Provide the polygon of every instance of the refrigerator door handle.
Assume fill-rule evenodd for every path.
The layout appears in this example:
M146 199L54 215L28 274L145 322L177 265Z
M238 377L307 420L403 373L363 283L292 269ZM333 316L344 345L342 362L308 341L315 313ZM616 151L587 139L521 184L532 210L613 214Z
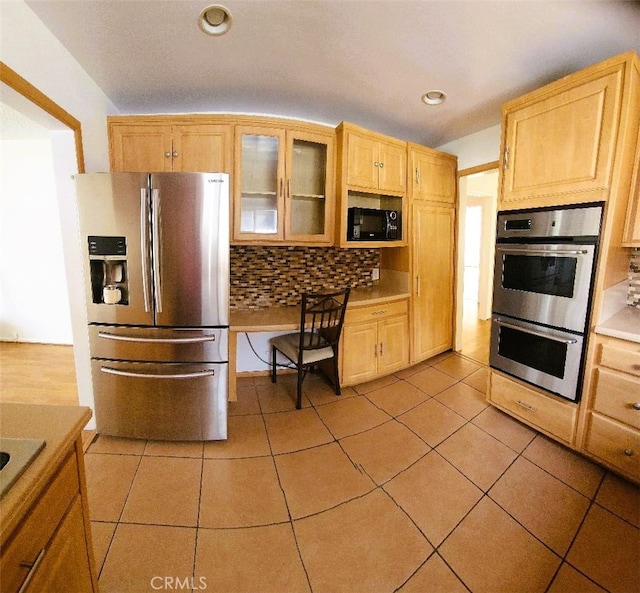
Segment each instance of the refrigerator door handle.
M216 337L213 335L190 337L178 338L161 338L139 337L120 335L100 331L102 332L98 332L98 337L118 341L129 342L152 343L180 344L197 343L202 343L211 341L215 341Z
M124 371L110 367L104 366L100 367L101 372L120 376L140 378L167 379L188 379L209 377L214 376L215 372L212 370L206 370L189 373L157 374L159 373L140 373L129 371Z
M151 307L149 264L149 222L148 199L148 190L145 188L140 188L140 228L141 244L142 266L142 276L143 292L145 312L149 312Z
M155 305L157 313L162 313L162 290L161 267L161 219L159 193L158 189L151 189L152 211L153 254L153 269Z

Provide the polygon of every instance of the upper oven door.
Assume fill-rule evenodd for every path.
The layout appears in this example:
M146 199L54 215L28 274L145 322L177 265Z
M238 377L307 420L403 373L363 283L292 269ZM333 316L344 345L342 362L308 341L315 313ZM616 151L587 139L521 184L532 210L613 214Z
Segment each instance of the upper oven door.
M493 309L496 313L581 333L584 332L589 303L590 291L595 254L595 244L530 244L500 243L496 246Z

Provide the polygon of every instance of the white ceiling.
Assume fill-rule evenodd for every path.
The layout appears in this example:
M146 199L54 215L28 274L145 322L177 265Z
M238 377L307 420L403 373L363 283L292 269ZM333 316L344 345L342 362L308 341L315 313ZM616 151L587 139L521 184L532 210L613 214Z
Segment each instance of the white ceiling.
M236 112L273 114L332 124L345 120L407 140L435 146L499 123L501 103L607 57L632 49L640 52L640 2L573 0L552 1L358 0L25 0L123 113ZM217 2L225 5L233 15L233 27L224 37L205 36L197 27L197 18L204 7ZM442 89L449 95L445 104L436 108L423 105L419 98L428 89Z

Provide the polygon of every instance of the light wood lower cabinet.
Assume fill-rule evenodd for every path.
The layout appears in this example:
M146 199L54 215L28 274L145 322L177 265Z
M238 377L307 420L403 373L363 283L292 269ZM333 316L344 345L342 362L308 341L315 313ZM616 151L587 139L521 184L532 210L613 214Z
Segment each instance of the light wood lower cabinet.
M0 562L0 571L2 575L1 593L35 593L63 591L67 593L93 593L97 591L93 568L92 552L90 546L88 518L84 512L81 482L84 478L83 466L77 455L81 455L80 443L73 452L69 454L41 496L33 505L2 551Z
M586 403L587 409L583 450L618 472L635 481L640 481L640 344L606 336L596 335L596 363L592 371L591 386Z
M490 374L490 386L488 392L488 399L493 405L542 432L569 445L574 445L577 421L578 405L554 396L491 369Z
M408 366L409 362L409 330L407 301L403 300L376 306L348 307L340 343L341 367L341 385L353 385L376 378Z

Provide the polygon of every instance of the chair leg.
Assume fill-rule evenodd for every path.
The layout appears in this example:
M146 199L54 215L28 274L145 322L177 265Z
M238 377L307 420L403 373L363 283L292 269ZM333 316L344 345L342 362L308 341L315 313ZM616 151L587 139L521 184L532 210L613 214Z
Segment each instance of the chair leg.
M341 389L339 377L338 363L338 359L336 355L333 358L334 381L335 391L336 395L341 395Z
M297 392L296 409L301 409L302 405L302 386L304 377L306 373L303 369L302 365L299 365L297 371Z
M272 346L272 360L271 379L272 383L276 383L277 379L276 378L276 350L275 346Z

